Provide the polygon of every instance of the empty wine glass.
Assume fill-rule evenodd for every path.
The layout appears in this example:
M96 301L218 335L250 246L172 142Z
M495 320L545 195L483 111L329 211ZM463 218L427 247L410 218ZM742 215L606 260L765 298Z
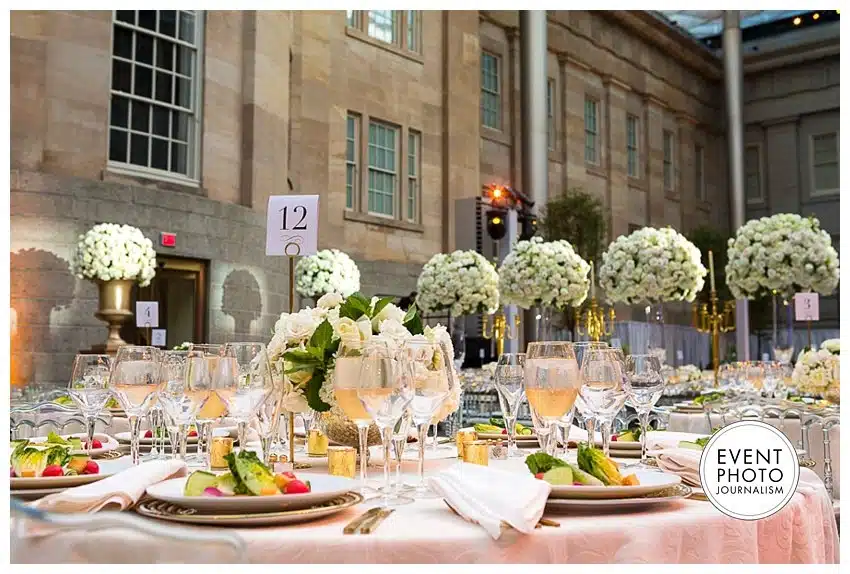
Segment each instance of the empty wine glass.
M494 375L494 379L508 439L508 457L517 457L525 456L517 451L515 434L517 413L520 405L525 395L523 382L526 363L526 353L504 353L498 359Z
M410 428L412 421L412 415L409 407L399 420L394 429L392 437L393 450L396 461L396 470L394 483L390 490L393 494L400 495L405 494L414 488L401 482L401 471L404 453L407 447Z
M538 437L543 431L547 454L553 455L557 444L557 435L556 428L559 422L570 415L582 385L582 380L572 345L567 342L534 342L529 344L525 362L525 392L531 409L541 421L545 421L547 428L538 428Z
M272 391L268 394L258 409L257 415L258 429L262 448L264 464L269 465L274 444L279 438L280 423L283 397L283 386L275 384Z
M601 425L603 453L608 457L612 421L624 405L627 395L624 378L624 358L621 349L610 348L586 350L581 369L581 376L583 380L581 387L581 395L586 406L591 414Z
M383 463L384 485L381 496L374 501L377 506L396 506L411 503L412 499L390 493L390 475L389 471L391 454L390 447L394 428L405 412L412 399L412 379L401 372L399 351L383 343L369 343L362 350L360 374L358 381L357 395L369 415L381 431L383 446Z
M86 425L87 440L86 445L86 450L90 457L94 436L96 417L105 406L111 395L108 384L113 359L107 355L77 355L74 361L71 378L68 387L68 393L82 412Z
M203 390L191 388L190 383L192 379L191 372L193 362L197 364L203 362L203 355L197 352L168 350L161 353L158 396L158 400L169 423L174 458L185 460L189 426L193 423L195 415L203 398ZM189 356L195 354L194 358Z
M230 416L237 421L240 450L247 450L247 431L249 423L255 416L260 405L274 389L274 385L265 345L257 342L244 343L226 343L221 360L224 363L221 384L217 393L226 401Z
M131 457L133 465L139 465L139 439L141 418L146 415L155 402L159 381L160 356L161 351L155 347L126 345L119 348L109 380L109 388L123 408L128 418L131 438Z
M204 466L209 468L209 450L211 442L212 428L213 423L226 415L227 411L227 406L225 402L216 392L221 366L220 360L223 355L224 345L214 344L196 344L192 343L188 349L194 353L196 357L201 356L203 361L197 360L192 372L194 381L192 385L199 389L209 389L207 396L202 402L196 414L195 419L198 433L197 454L188 458L190 462L196 461Z
M584 419L585 423L585 428L588 434L588 440L589 444L594 444L595 440L595 420L585 404L580 394L576 398L576 408ZM584 356L586 350L610 348L608 342L592 341L580 341L571 343L576 356L577 363L580 370ZM566 436L565 441L569 438Z
M641 458L640 467L647 467L646 445L649 428L649 416L652 409L660 398L664 387L664 380L662 372L662 366L656 356L647 354L629 355L625 361L626 375L626 389L628 398L637 412L640 425Z

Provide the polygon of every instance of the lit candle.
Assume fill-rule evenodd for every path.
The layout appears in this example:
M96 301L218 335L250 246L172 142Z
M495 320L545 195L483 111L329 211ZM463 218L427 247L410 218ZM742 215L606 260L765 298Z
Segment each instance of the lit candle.
M708 254L710 274L710 281L711 291L714 292L715 290L715 274L714 267L713 252L709 249Z
M594 263L595 262L591 261L590 266L590 280L591 294L591 298L595 298L595 270Z

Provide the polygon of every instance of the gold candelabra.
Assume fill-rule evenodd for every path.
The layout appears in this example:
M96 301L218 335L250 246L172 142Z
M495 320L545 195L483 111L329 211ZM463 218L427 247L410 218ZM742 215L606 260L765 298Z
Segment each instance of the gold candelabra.
M591 297L589 304L583 312L581 307L576 308L575 315L576 329L579 336L586 336L594 341L600 341L602 337L610 337L614 331L614 325L616 316L613 308L609 308L606 313L604 308L598 305L595 297Z
M514 315L513 326L508 325L506 316L501 308L496 313L492 315L492 322L489 315L485 314L482 321L482 336L486 339L491 339L495 340L497 357L503 353L505 339L513 339L517 338L521 321L518 314Z
M710 293L710 304L694 304L694 325L700 333L711 333L712 339L712 361L716 388L719 384L719 342L720 334L735 331L735 301L726 301L722 306L721 312L716 290L712 289Z

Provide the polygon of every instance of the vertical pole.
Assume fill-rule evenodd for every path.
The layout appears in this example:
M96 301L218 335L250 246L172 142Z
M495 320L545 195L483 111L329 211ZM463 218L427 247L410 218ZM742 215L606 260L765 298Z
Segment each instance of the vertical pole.
M294 425L295 413L290 412L288 417L289 421L288 429L289 435L289 461L294 471L296 468L295 462ZM294 313L294 276L295 260L294 256L288 256L289 268L289 306L288 304L289 313ZM305 429L305 433L309 436L309 429Z
M741 44L740 12L732 10L723 12L723 41L724 79L726 91L727 130L728 137L730 196L732 233L738 230L745 222L744 165L742 86L743 80ZM746 300L737 300L736 305L736 335L739 360L749 360L750 355L749 344L749 324L748 305Z

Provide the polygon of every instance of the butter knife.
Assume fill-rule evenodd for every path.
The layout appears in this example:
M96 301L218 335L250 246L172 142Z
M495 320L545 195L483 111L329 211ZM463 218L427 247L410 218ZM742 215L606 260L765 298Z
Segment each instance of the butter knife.
M360 534L372 534L382 522L394 512L394 509L380 509L378 513L369 520L368 524L365 524L360 527Z
M358 531L358 530L365 521L377 514L381 510L377 506L368 510L354 519L344 527L343 532L345 534L353 534Z

